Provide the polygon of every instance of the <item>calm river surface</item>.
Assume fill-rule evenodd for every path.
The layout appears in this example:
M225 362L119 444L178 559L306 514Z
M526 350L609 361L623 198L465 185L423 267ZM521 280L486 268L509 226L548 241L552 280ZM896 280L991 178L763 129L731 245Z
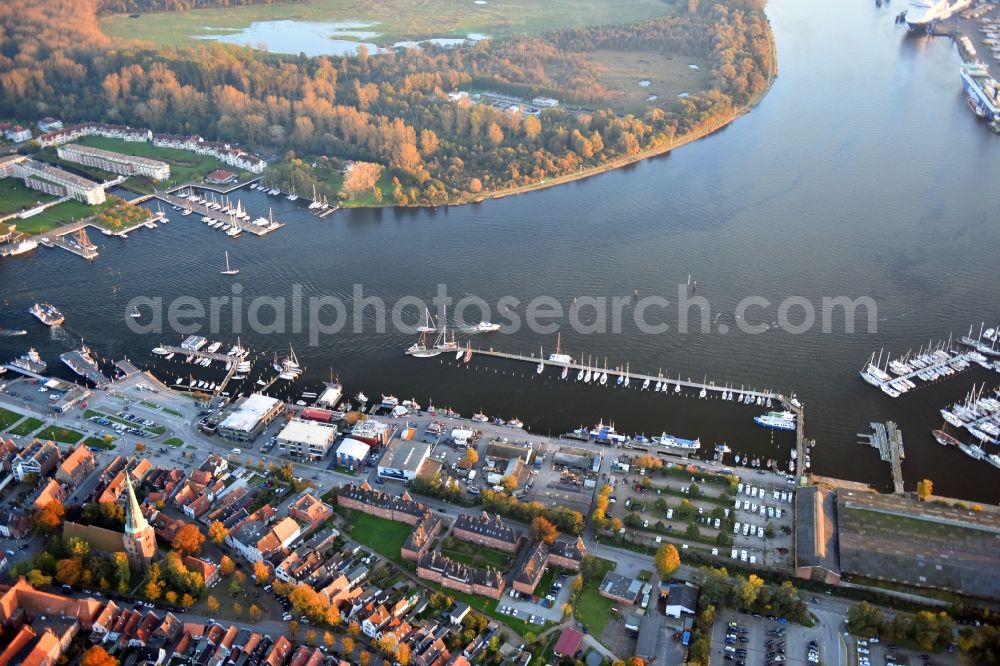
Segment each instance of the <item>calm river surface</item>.
M404 294L430 299L441 283L455 296L474 294L493 304L507 294L524 302L545 294L568 306L576 296L676 295L690 274L712 306L712 333L678 334L674 308L669 331L658 336L637 331L628 306L621 334L585 335L563 326L562 343L572 354L647 372L795 392L806 405L808 436L816 439L811 471L889 487L889 466L856 440L873 420L896 420L904 431L907 487L928 476L939 493L994 502L1000 500L1000 470L935 444L929 430L942 422L936 410L965 394L975 381L992 388L1000 378L980 368L893 401L860 380L857 370L881 346L898 354L999 317L997 279L1000 139L972 117L963 100L955 48L947 39L907 38L891 19L901 7L877 10L870 2L821 4L773 0L768 9L778 41L780 78L760 106L725 130L659 159L551 190L476 205L436 210L343 211L319 221L302 204L247 191L240 196L255 216L271 206L287 227L269 237L232 239L172 212L170 225L134 233L127 241L91 234L102 254L92 265L62 251L41 249L33 257L0 262L0 328L28 329L27 337L0 337L0 358L8 359L34 344L61 374L58 353L84 338L99 354L153 363L148 350L160 341L178 343L180 335L135 335L125 327L125 305L134 296L226 296L235 280L218 274L228 248L246 299L259 294L290 297L295 283L308 295L350 296L354 283L391 303ZM242 335L267 361L291 342L308 372L287 395L315 389L333 367L349 393L390 393L460 410L519 417L538 432L558 432L612 418L620 431L700 437L705 450L724 440L735 450L786 460L792 437L755 428L751 419L761 408L561 382L553 369L538 379L531 365L475 359L470 368L457 367L449 356L419 361L402 355L412 335L339 333L309 347L306 334ZM872 297L878 305L878 332L851 334L813 330L798 336L776 329L754 336L736 331L733 310L742 298L757 295L776 303L796 295L818 304L823 297ZM555 336L522 331L473 342L522 353L553 352ZM51 335L25 312L35 300L51 301L67 314L64 330ZM166 379L189 375L191 365L161 362L153 368ZM746 318L771 323L779 318L774 307ZM214 337L233 342L230 328ZM253 380L271 363L260 362Z

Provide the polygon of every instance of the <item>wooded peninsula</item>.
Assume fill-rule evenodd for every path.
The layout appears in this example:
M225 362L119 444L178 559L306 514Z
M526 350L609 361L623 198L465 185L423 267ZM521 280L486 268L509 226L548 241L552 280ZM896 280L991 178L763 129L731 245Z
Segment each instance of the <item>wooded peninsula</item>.
M568 29L444 47L430 45L381 49L375 54L362 45L354 57L286 55L214 42L178 47L112 40L99 29L98 16L110 12L171 11L231 4L208 0L52 0L41 5L24 0L0 4L0 117L32 119L52 114L66 122L99 121L147 127L157 132L204 136L279 156L264 175L277 186L308 194L312 187L329 198L358 195L358 182L346 196L339 180L331 178L347 160L381 165L359 189L372 188L368 203L406 206L454 204L494 197L582 177L669 150L717 129L745 112L765 94L777 70L772 33L760 0L679 1L669 16L633 24ZM706 87L627 112L617 104L620 92L608 84L595 52L664 56L703 63ZM561 105L528 114L477 101L477 95L448 96L459 91L560 99Z

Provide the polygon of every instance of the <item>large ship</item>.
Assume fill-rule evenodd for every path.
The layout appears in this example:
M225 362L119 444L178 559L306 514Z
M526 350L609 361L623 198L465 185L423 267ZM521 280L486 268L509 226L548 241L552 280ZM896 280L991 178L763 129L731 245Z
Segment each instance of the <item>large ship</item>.
M912 0L905 13L905 20L910 30L926 30L932 27L934 23L945 20L973 5L973 0Z
M55 306L45 303L36 303L30 308L29 312L45 324L51 327L60 326L64 321L64 316Z
M970 63L960 68L963 86L967 96L967 103L975 115L990 121L1000 120L1000 84L989 75L988 68L981 63Z
M47 364L40 356L34 348L30 348L27 353L11 361L10 365L36 374L40 374L46 371Z

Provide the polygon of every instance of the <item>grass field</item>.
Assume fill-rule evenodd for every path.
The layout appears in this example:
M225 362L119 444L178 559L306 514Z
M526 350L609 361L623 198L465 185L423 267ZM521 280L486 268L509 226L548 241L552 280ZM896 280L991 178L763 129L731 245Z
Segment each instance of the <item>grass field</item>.
M611 609L614 605L613 601L599 594L598 589L606 573L615 568L615 563L608 560L601 560L603 567L600 573L586 582L575 607L576 616L588 629L594 636L600 636L612 614Z
M191 44L197 42L192 37L245 28L255 22L285 20L373 23L363 30L380 33L376 37L361 39L385 46L401 40L417 40L440 37L465 37L473 32L497 37L526 32L535 33L582 26L632 23L672 13L674 4L663 0L631 0L622 4L598 0L551 0L545 3L534 0L485 0L485 4L476 4L470 0L460 3L453 0L305 0L300 2L238 7L203 9L181 12L146 13L135 19L124 15L109 17L101 22L101 27L108 36L123 39L138 39L173 45Z
M24 436L29 434L41 427L45 423L41 420L33 417L29 417L20 422L18 425L10 430L9 434L17 436Z
M103 439L94 437L88 437L84 442L85 445L89 447L105 450L110 450L114 448L114 444L107 443Z
M37 205L54 201L57 197L27 188L21 180L13 177L0 179L0 215L5 215L31 208ZM23 226L20 220L13 220L9 223L16 224L20 230Z
M46 440L50 440L58 443L71 444L75 444L83 438L83 433L74 430L53 426L49 426L36 435L39 439Z
M0 432L6 429L22 418L23 415L0 407Z
M396 563L402 563L400 550L413 528L409 525L377 517L358 511L353 510L348 512L347 517L351 525L350 534L353 539L373 549L377 552Z
M164 445L179 448L185 444L180 438L172 437L165 440Z
M494 550L473 545L468 543L456 541L454 547L441 550L442 554L457 561L465 563L478 568L485 568L488 564L501 571L507 571L513 563L514 556Z
M89 217L100 211L106 204L102 204L98 206L91 206L75 200L70 200L47 209L40 213L31 217L17 221L17 230L31 234L40 234L73 221Z
M615 108L628 112L640 113L648 107L666 107L677 101L679 94L686 92L692 94L710 88L710 77L707 65L697 70L690 68L691 63L701 67L706 63L698 63L683 55L650 51L621 51L599 50L587 54L587 58L595 63L601 82L610 89L621 92L610 102ZM639 86L640 81L649 81L649 86ZM658 99L651 101L646 99L651 95L656 95Z

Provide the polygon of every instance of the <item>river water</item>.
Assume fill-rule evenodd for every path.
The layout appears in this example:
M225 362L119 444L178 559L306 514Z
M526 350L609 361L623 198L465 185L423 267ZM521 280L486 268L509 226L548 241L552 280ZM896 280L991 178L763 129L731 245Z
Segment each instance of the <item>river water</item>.
M301 203L248 191L240 196L255 216L272 207L286 227L268 238L230 238L171 212L170 225L132 234L128 241L91 234L102 254L92 265L57 249L0 263L0 328L28 329L27 337L0 337L0 358L9 358L33 344L57 367L57 354L83 337L99 354L153 363L148 350L160 341L177 344L181 335L137 335L126 328L125 305L134 296L227 296L237 281L246 299L261 294L290 297L294 283L306 294L349 297L355 284L391 303L405 294L430 299L442 283L453 296L477 295L494 304L505 295L527 301L544 294L568 306L574 298L661 294L674 301L689 275L711 306L711 332L678 333L674 313L670 330L659 335L638 332L627 305L622 333L584 335L563 325L562 343L575 356L643 372L795 392L806 405L806 435L817 440L811 471L889 487L889 467L856 439L875 420L897 420L904 434L907 487L928 476L941 494L992 502L1000 500L1000 470L935 444L929 429L941 426L937 410L965 394L975 381L993 387L1000 378L980 368L893 400L860 381L857 371L879 347L902 353L997 318L996 249L1000 142L966 109L958 73L959 58L950 40L907 37L891 18L903 6L879 9L869 2L822 4L774 0L768 10L777 39L781 75L761 105L726 129L659 159L553 189L471 206L430 210L355 210L316 220ZM293 344L307 375L285 394L315 389L332 368L349 392L389 393L459 410L519 417L538 432L559 432L609 418L624 432L700 437L705 450L724 440L735 450L787 461L792 436L758 429L750 421L762 409L694 398L645 394L559 381L554 369L537 378L530 364L477 359L467 368L446 357L420 361L402 355L412 335L368 332L336 334L311 347L306 333L242 336L263 357L252 378L264 373L272 355ZM774 328L756 336L737 331L734 307L747 296L762 296L774 304L796 295L818 305L823 297L871 297L877 305L877 332L844 333L843 326L797 334ZM521 353L553 352L555 335L523 331L473 343ZM35 299L56 303L68 317L63 330L51 335L25 313ZM190 374L190 365L161 363L153 368L167 379ZM218 275L225 248L242 271L236 279ZM776 322L776 305L747 315L747 321ZM215 337L233 342L230 327Z

